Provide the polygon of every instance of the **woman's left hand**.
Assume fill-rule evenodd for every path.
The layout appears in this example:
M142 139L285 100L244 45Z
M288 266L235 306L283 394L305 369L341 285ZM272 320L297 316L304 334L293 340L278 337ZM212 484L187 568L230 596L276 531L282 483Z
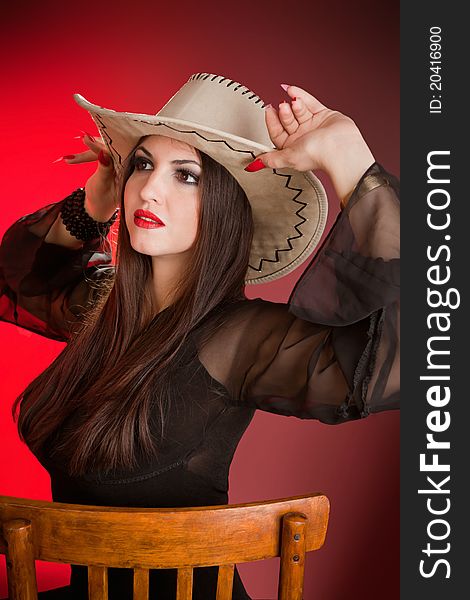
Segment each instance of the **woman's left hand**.
M264 165L271 168L289 168L303 172L318 169L328 173L343 207L363 173L376 161L353 120L340 112L328 108L316 98L301 88L294 86L289 86L286 91L292 99L292 103L284 102L279 105L279 112L272 106L266 108L266 123L271 140L277 149L257 156Z

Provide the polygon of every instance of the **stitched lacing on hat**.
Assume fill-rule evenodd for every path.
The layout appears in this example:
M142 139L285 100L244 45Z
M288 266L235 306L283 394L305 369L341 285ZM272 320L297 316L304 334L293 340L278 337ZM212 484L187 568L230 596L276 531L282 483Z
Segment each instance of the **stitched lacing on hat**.
M265 105L261 98L252 91L245 86L233 80L230 80L221 76L209 73L196 73L191 76L188 80L188 82L194 80L206 80L211 76L211 81L215 81L220 84L227 81L226 86L227 87L234 85L233 91L237 93L240 88L244 91L239 92L243 95L250 93L249 99L254 101L255 104L262 103L261 106L264 109Z

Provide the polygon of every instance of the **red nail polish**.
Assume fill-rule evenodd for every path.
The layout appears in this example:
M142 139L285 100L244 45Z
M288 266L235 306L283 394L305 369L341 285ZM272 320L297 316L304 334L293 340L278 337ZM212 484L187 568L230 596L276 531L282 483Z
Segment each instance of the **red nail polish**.
M75 157L75 155L71 154L73 155L66 155L62 157L64 160L69 159L74 159Z
M266 165L262 162L263 161L259 158L247 165L244 170L248 172L253 172L258 171L264 168L266 168Z
M95 142L96 141L94 137L94 136L89 133L85 131L81 130L82 134L88 136L91 140L91 141Z
M106 155L101 149L98 155L98 161L105 166L109 166L111 161L110 160L109 156Z

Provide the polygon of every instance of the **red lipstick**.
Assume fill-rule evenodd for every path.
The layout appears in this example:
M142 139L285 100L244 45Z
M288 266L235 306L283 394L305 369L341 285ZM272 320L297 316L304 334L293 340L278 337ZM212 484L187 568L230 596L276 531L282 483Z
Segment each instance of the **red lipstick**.
M166 226L161 219L150 211L139 209L134 212L134 222L136 226L147 229L151 229Z

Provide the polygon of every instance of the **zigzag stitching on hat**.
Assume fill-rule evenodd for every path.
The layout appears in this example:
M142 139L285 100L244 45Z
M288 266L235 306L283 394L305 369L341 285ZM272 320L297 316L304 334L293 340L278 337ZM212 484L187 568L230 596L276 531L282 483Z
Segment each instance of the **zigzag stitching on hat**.
M180 130L168 124L164 123L152 123L144 120L138 119L132 119L136 122L139 122L157 127L163 126L172 130L179 133L189 133L194 134L203 139L204 141L214 143L222 143L226 145L229 149L235 152L241 153L245 153L250 154L253 159L256 158L253 152L248 150L239 150L232 147L229 143L224 140L214 140L206 138L198 132L193 130Z
M262 269L263 262L269 262L274 263L279 262L279 253L293 250L293 246L290 241L296 239L303 237L303 233L297 228L308 220L299 214L308 204L297 200L297 199L303 191L302 189L291 187L290 183L292 175L277 173L276 169L273 169L273 173L277 176L286 178L285 188L299 193L290 200L302 205L295 213L302 221L293 226L299 235L287 237L286 241L290 247L273 250L275 254L275 259L260 258L259 267L255 267L249 263L248 266L259 273ZM206 138L197 131L191 131L179 130L165 123L151 123L147 121L139 119L132 119L136 122L139 122L157 127L162 126L166 127L178 133L193 133L207 142L216 143L223 143L231 150L235 152L250 154L253 159L256 158L253 152L248 150L239 150L232 147L229 143L224 140L213 140ZM99 117L99 115L95 115L100 122L108 140L110 145L119 159L119 163L122 164L122 158L112 145L112 140L106 130L106 126Z
M258 269L249 264L249 265L253 270L262 271L262 262L273 262L271 263L279 262L279 258L278 253L293 250L293 246L290 241L296 239L303 237L303 233L297 228L308 220L299 214L308 204L297 200L298 197L304 190L289 186L292 175L289 175L277 173L276 169L273 169L273 173L278 176L287 178L285 185L286 188L297 192L299 193L290 200L302 205L295 213L302 221L294 225L294 229L298 232L298 236L289 236L286 240L289 246L288 248L275 249L275 259L261 258Z
M235 93L240 87L244 87L244 91L240 94L244 95L251 92L250 100L254 100L254 104L262 103L261 109L265 107L265 104L260 97L250 90L243 85L233 80L229 80L226 78L218 75L207 73L197 73L190 76L187 82L194 80L205 80L211 77L211 81L216 81L220 84L227 80L226 86L227 88L236 83L236 87L232 89Z

